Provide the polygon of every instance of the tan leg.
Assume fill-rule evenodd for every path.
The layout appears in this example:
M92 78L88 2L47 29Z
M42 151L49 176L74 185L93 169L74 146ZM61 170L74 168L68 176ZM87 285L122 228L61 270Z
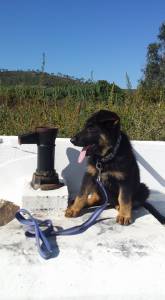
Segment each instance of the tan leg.
M94 206L92 205L96 204L100 202L100 196L95 192L93 193L92 193L91 197L88 197L87 202L87 204L90 206Z
M65 213L65 216L68 217L74 217L78 216L81 210L87 203L88 196L89 195L85 194L81 196L77 196L73 204L69 207L67 209Z
M129 194L129 197L128 194L120 187L119 195L118 199L119 205L119 212L116 219L117 222L122 225L129 225L132 221L132 200Z
M95 192L93 193L92 194L90 198L87 194L85 194L82 196L77 196L74 202L71 206L67 208L65 215L67 217L74 217L78 216L82 208L86 206L86 205L91 206L92 206L100 201L100 196Z

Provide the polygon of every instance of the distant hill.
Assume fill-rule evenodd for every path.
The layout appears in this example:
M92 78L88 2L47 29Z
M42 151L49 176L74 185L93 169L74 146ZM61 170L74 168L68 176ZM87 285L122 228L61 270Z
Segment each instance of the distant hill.
M14 70L10 71L6 69L0 69L0 85L8 87L17 86L41 86L46 88L47 87L55 87L80 86L87 86L93 84L98 84L102 86L103 86L103 90L107 85L110 87L115 86L115 90L116 92L123 91L127 92L128 90L127 88L123 89L124 88L121 88L115 84L110 83L105 80L99 80L96 82L90 80L86 80L83 78L75 78L75 77L59 73L57 74L44 72L44 73L39 70L26 70L28 71L20 70ZM133 93L137 90L135 89L131 89Z
M116 85L105 80L101 80L95 81L75 78L70 76L61 74L62 73L55 74L51 74L37 70L36 71L32 70L25 71L21 70L15 70L11 71L2 69L0 69L0 94L1 98L8 97L9 99L26 98L36 98L63 99L66 97L71 97L77 100L88 99L99 100L107 100L109 99L113 102L120 102L124 100L126 91L122 89Z
M1 69L0 70L0 84L4 86L27 85L25 86L36 86L41 85L47 87L53 87L57 85L60 86L71 84L79 84L84 82L84 80L71 77L72 76L64 75L59 73L56 75L52 73L51 74L44 72L44 73L38 70L36 71L32 70L24 71L20 70L12 71Z

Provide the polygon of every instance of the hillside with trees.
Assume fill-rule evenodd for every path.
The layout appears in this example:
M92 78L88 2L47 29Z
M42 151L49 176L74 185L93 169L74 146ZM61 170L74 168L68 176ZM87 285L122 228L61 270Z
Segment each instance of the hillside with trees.
M57 74L57 75L39 71L16 71L0 70L0 96L3 102L4 98L11 103L11 98L14 105L17 100L30 99L36 99L40 100L43 99L52 101L61 99L64 100L67 96L78 101L84 99L88 100L89 99L96 100L100 99L105 101L111 97L114 102L119 102L123 101L124 97L124 91L117 86L113 83L111 84L105 80L99 80L95 82L91 80L78 79L67 75Z
M62 85L75 84L83 82L83 80L81 79L76 79L70 76L59 73L56 75L52 73L52 74L47 73L39 70L30 70L26 71L20 70L15 70L11 71L4 69L0 69L0 81L1 85L6 86L14 86L18 85L31 86L37 86L41 85L47 87L53 87L57 85Z

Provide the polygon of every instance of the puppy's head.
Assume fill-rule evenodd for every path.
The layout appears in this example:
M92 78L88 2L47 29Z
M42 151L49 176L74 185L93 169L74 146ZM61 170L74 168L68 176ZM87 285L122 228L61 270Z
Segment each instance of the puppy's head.
M74 145L78 146L83 147L83 153L87 156L95 155L104 156L108 150L112 148L112 150L115 144L120 132L120 119L116 113L106 110L100 110L91 116L86 122L84 128L73 137L72 136L71 141Z

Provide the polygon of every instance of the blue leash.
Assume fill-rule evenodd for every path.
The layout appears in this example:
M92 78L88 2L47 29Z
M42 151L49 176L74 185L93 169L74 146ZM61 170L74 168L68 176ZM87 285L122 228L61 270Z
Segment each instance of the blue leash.
M25 235L28 237L34 237L36 238L36 242L39 253L44 259L48 259L52 257L53 257L53 250L54 250L49 241L48 238L54 236L74 235L79 234L85 231L94 224L99 216L102 212L107 206L109 201L108 200L108 196L105 188L101 181L97 178L97 182L105 199L104 203L94 211L94 212L89 218L89 219L80 225L76 226L66 229L61 229L57 231L55 231L51 220L48 219L43 221L35 219L30 213L30 212L25 209L21 209L17 211L15 216L18 221L22 224L25 225L25 230L26 228ZM24 214L28 215L28 216L27 220L23 215ZM39 228L44 226L47 229L41 230L41 228Z

